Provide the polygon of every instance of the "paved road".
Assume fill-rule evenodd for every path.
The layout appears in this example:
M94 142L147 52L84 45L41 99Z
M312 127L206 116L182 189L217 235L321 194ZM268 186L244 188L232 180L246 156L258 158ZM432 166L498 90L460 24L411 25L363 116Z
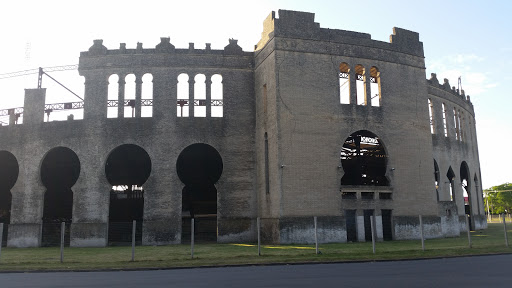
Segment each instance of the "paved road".
M144 271L96 272L62 272L40 273L0 273L0 288L13 287L136 287L307 287L447 287L451 288L460 287L512 287L512 255L499 255L497 256L487 256L426 260L367 263L357 263L302 265L256 266L244 267L187 269Z

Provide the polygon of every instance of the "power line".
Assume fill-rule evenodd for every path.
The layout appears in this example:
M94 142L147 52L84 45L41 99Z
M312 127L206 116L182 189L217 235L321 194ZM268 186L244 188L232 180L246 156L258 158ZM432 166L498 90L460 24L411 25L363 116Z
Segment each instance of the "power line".
M14 72L4 73L5 74L0 74L0 79L5 79L9 78L18 77L34 74L38 74L40 68L36 68L38 69L33 69ZM64 65L60 66L46 67L42 68L44 72L64 71L69 70L75 70L78 68L78 64L74 64L72 65Z

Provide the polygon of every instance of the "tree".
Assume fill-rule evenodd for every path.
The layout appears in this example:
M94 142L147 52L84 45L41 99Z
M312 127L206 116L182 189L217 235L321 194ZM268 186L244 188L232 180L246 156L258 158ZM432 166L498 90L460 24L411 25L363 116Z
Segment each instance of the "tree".
M490 189L486 189L486 199L488 207L492 214L511 213L512 211L512 183L505 183L500 185L491 187Z

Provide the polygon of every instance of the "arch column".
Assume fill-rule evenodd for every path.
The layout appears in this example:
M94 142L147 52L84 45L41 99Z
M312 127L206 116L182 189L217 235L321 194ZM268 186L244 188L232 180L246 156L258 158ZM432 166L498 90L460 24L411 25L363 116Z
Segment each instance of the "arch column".
M135 77L136 77L135 82L135 116L136 118L140 118L141 116L141 107L142 83L142 76L136 74Z
M364 82L365 92L364 90L365 98L365 105L367 106L371 106L371 97L372 99L371 90L371 82L370 80L371 68L369 69L365 69Z
M108 85L108 78L106 75L95 72L90 72L90 74L84 74L85 78L84 119L92 120L93 119L99 120L102 119L107 118Z
M355 68L349 70L349 84L350 100L350 104L354 104L357 105L357 92L356 79Z
M194 103L195 97L194 92L195 78L195 74L194 77L190 77L189 75L189 117L193 118L194 117L194 110L195 106Z
M118 92L118 118L124 118L124 109L125 91L125 83L126 85L125 79L126 75L120 74L119 73Z
M211 87L212 83L211 78L212 75L205 75L206 77L205 83L206 85L206 117L211 117Z
M177 75L173 74L169 75L165 73L152 73L153 79L153 117L158 119L167 118L172 119L169 121L175 121L176 115L177 91Z

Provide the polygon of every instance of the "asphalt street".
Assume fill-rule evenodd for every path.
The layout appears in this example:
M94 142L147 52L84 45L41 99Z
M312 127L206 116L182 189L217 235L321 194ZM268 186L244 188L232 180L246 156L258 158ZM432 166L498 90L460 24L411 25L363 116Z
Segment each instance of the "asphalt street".
M0 288L12 287L127 287L299 287L451 287L512 287L512 255L497 255L426 260L357 263L289 265L181 269L138 271L92 272L0 273Z

